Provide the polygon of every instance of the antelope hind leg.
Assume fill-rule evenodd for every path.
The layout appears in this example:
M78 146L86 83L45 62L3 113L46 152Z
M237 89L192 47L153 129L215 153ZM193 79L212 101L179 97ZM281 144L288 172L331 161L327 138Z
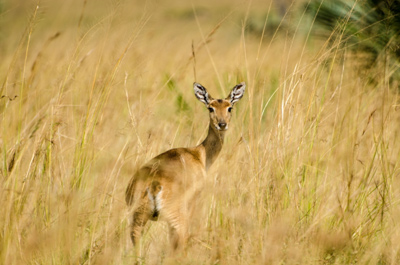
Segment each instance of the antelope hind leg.
M140 240L143 228L146 224L149 219L150 216L146 208L147 208L146 205L142 205L142 206L137 208L133 213L133 215L130 232L131 239L133 244L135 248L136 256L140 258Z

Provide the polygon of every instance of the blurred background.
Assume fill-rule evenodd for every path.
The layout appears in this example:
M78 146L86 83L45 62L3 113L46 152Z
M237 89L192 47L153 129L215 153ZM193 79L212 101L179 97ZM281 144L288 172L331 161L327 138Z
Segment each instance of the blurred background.
M207 134L209 113L193 94L192 82L200 82L216 98L226 97L233 86L243 81L247 84L246 95L235 107L231 123L222 152L208 173L193 221L191 235L186 252L171 256L169 251L168 228L161 222L150 222L146 227L141 248L141 261L146 264L398 264L400 259L399 192L400 127L399 81L399 1L320 1L316 0L278 1L180 1L92 0L50 1L2 0L0 4L0 162L0 264L133 264L137 259L128 234L129 215L124 199L125 189L134 172L149 159L173 147L196 146Z

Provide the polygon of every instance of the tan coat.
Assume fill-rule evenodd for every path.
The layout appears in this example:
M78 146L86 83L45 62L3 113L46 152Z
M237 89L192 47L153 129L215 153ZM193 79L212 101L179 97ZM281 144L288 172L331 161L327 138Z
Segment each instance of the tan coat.
M245 87L244 83L235 86L229 96L225 99L213 99L200 84L194 83L195 96L208 107L210 114L210 123L207 138L199 145L192 148L178 148L169 150L157 156L148 162L134 174L126 190L126 202L132 209L131 238L134 245L139 243L142 230L148 220L156 221L161 220L166 221L169 225L172 248L176 249L184 244L188 236L188 226L193 210L195 195L199 190L206 177L206 170L212 165L222 148L225 133L229 125L233 104L242 97Z

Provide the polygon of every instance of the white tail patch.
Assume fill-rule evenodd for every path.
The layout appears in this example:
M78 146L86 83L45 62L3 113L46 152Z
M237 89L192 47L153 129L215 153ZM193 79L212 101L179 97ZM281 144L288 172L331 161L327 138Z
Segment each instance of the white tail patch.
M159 212L160 212L160 211L162 208L162 200L161 196L163 192L162 190L162 186L161 189L155 197L155 210Z
M162 196L163 188L162 186L158 186L157 185L156 190L153 186L151 190L149 186L146 190L149 201L149 208L153 215L152 217L157 218L163 205L162 200Z

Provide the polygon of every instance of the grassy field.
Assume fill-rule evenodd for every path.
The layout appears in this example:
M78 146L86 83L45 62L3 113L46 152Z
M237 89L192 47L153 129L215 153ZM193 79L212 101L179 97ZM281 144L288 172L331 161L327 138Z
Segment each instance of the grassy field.
M266 1L172 1L50 1L0 0L0 120L1 124L0 141L0 264L134 264L136 257L128 233L128 211L124 199L124 191L134 171L149 159L171 147L195 146L205 137L208 127L208 111L195 98L192 87L194 80L203 84L214 97L225 97L234 85L245 80L247 84L246 95L236 106L222 152L209 172L192 227L192 236L186 252L176 256L169 256L168 228L161 222L149 222L143 239L141 252L145 264L400 264L400 101L397 82L389 82L391 69L384 64L367 71L358 67L362 58L342 47L340 37L330 45L312 35L313 19L302 12L304 2L298 1L292 5Z

